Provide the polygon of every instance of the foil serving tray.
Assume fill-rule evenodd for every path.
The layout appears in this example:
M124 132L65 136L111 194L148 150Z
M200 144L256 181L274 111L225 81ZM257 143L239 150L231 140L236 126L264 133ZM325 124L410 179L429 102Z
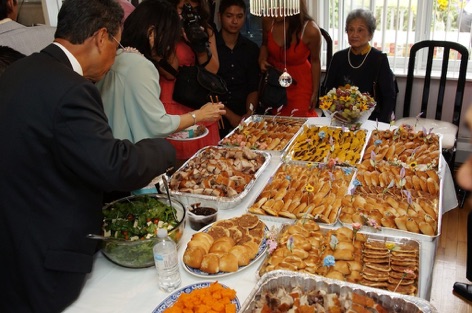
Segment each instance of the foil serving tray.
M219 141L219 145L224 146L240 146L242 141L245 146L253 150L265 151L275 155L280 155L287 147L300 131L305 123L307 122L308 118L300 117L274 116L272 115L252 115L244 120L239 126L235 128L224 138ZM272 140L279 140L281 141L276 148L271 148L268 146ZM292 126L288 131L286 126Z
M437 309L429 302L423 299L411 296L405 296L390 292L346 282L339 281L323 277L281 270L277 270L263 275L244 302L239 313L248 313L253 312L257 301L261 296L262 292L272 290L277 290L278 287L292 288L299 286L306 290L318 290L328 293L335 293L342 297L346 296L350 293L356 293L360 295L371 297L377 303L383 306L389 312L431 313L438 313Z
M328 225L333 225L337 223L337 219L341 205L340 198L347 194L349 185L352 177L356 169L352 167L334 166L330 169L326 165L304 163L295 161L284 161L277 166L274 174L252 204L248 208L248 212L256 214L262 219L275 222L285 223L302 218L313 218L316 222ZM297 202L300 204L297 208L291 206ZM280 207L283 202L283 208Z
M264 151L257 151L251 150L251 153L255 153L263 157L265 160L255 173L253 178L246 185L244 189L241 193L229 197L223 196L217 196L184 192L183 192L170 188L170 194L175 197L187 207L189 207L194 204L198 203L202 206L214 207L223 210L230 209L236 207L243 199L246 196L262 173L267 167L271 159L271 155ZM242 148L236 147L209 146L201 149L191 158L184 163L175 173L170 176L169 182L180 172L184 171L194 159L199 158L202 153L207 149L238 151L242 150ZM161 186L161 191L165 192L162 187Z
M369 140L369 131L365 129L361 128L355 131L351 131L344 127L340 127L311 124L304 126L283 153L282 158L285 161L294 161L306 163L316 163L314 164L335 162L339 165L350 166L354 166L361 162L365 149Z
M384 234L373 234L361 229L358 233L363 235L367 238L365 242L370 242L375 241L386 244L387 243L392 244L392 250L395 251L399 248L404 248L406 247L413 248L418 251L418 265L416 281L415 287L417 287L415 295L416 296L420 295L423 287L420 278L422 273L421 258L421 251L422 245L420 241L409 238L396 236L387 236ZM271 255L267 254L257 271L256 276L260 278L270 273L274 270L266 271L266 267L269 265L269 259ZM278 241L287 228L295 222L282 224L279 228L272 229L271 232L277 231L276 237ZM319 223L320 228L318 232L319 232L324 236L331 230L339 229L339 227L326 226ZM377 290L388 291L385 289L365 286L359 283L351 283L350 284L356 285ZM324 260L320 260L322 266ZM325 278L325 277L315 274L314 275ZM362 265L363 267L365 263L363 260ZM393 293L395 294L402 295L399 293ZM296 246L292 247L296 249ZM279 269L275 270L279 272ZM294 273L298 273L295 270ZM340 280L339 280L341 282L345 282Z

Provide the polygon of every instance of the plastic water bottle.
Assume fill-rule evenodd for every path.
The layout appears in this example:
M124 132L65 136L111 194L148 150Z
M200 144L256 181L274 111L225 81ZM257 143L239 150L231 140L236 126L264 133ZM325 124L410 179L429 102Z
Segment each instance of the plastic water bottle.
M178 258L177 247L174 241L168 236L167 229L163 228L159 228L157 234L158 238L158 242L153 248L154 259L156 268L158 273L159 287L166 292L170 292L179 287L181 283L181 279L178 264Z

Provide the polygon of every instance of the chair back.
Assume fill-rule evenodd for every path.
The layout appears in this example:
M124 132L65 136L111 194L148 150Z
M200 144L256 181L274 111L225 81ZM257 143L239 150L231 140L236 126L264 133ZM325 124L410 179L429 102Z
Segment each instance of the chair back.
M320 27L320 30L323 37L325 41L326 45L326 68L327 70L330 65L333 54L333 42L331 37L328 32L324 29Z
M417 58L417 54L422 48L427 48L426 70L424 80L420 112L424 112L422 117L427 117L428 101L430 95L431 75L434 55L440 52L441 47L443 51L442 58L442 65L440 71L440 77L435 116L434 120L442 120L442 116L445 92L446 88L446 81L449 64L449 58L451 50L457 51L460 55L460 64L459 73L455 95L452 123L459 127L467 70L467 66L469 55L468 49L459 43L446 41L441 41L428 40L415 43L411 48L410 52L406 85L404 103L403 117L411 116L411 100L414 80L415 62Z
M331 37L328 32L324 29L320 27L320 31L325 41L326 45L326 70L325 75L321 83L319 95L323 95L327 92L325 86L327 75L332 58L333 54L333 42Z

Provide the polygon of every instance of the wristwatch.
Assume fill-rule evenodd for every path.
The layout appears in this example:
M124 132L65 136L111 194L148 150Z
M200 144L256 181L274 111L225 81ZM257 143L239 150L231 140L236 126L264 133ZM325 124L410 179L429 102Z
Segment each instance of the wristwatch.
M190 114L194 121L194 124L192 125L196 125L196 116L195 112L191 112L188 114Z

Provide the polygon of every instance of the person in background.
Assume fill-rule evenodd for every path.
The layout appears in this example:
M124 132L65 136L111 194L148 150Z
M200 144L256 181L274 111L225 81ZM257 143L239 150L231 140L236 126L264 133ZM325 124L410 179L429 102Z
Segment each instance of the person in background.
M121 6L124 11L124 15L122 23L123 22L124 24L124 22L130 14L134 11L135 7L132 3L127 0L117 0L118 2Z
M16 50L6 46L0 46L0 76L1 76L8 66L12 64L14 62L24 57L25 57L25 55L17 51Z
M373 96L377 104L369 119L389 123L395 108L397 89L393 73L390 68L387 55L376 49L370 46L369 41L372 40L376 27L376 20L372 12L362 9L356 9L347 15L345 29L350 47L334 54L326 75L325 84L321 94L324 95L330 90L348 84L359 87L360 92L366 92Z
M222 26L220 32L217 33L216 38L220 66L219 68L218 75L225 79L229 91L227 95L222 96L220 99L225 105L226 114L223 118L224 124L224 128L220 128L220 137L225 136L244 119L252 114L258 101L258 86L259 78L258 61L259 47L252 41L241 35L240 30L244 25L246 14L246 6L244 0L222 0L219 6L219 17Z
M457 182L464 190L472 191L472 156L471 156L462 164L457 172L456 177ZM472 281L472 215L472 211L468 213L467 222L467 252L466 275L467 280ZM472 285L470 284L460 282L456 282L453 286L454 293L460 296L469 301L472 301ZM468 126L470 131L472 131L472 106L469 106L466 113L466 122Z
M93 82L101 79L113 64L121 34L122 9L115 0L65 0L58 14L58 23L54 42L41 51L17 61L8 67L0 79L0 139L5 147L0 154L0 233L3 253L0 259L1 281L6 287L0 294L0 312L61 312L79 296L87 275L91 270L98 241L86 238L87 234L99 234L102 226L102 201L103 191L119 190L128 191L143 187L175 163L175 152L172 146L164 139L147 139L134 144L129 141L114 138L106 117L99 92Z
M145 138L164 137L201 122L213 122L218 120L224 112L222 104L206 104L201 109L179 115L168 115L159 97L161 92L159 81L158 62L162 59L167 59L175 49L176 44L180 37L180 19L174 7L164 0L147 0L140 3L126 20L122 36L121 45L132 48L120 48L117 52L117 57L110 71L96 85L102 96L104 108L115 137L121 139L127 139L133 142L137 142Z
M215 74L218 72L219 66L218 52L216 46L215 31L208 22L210 17L207 0L188 1L186 0L168 0L175 8L182 19L183 5L190 4L193 10L192 15L196 14L200 17L197 22L201 24L202 29L208 36L208 40L204 42L198 41L193 42L188 40L190 38L196 38L201 36L193 36L184 32L185 26L181 29L182 33L181 39L177 42L175 53L170 56L166 61L166 65L172 66L174 70L178 70L179 66L191 66L197 63L202 65L205 64L205 69ZM170 141L176 150L177 158L177 164L181 164L194 155L199 150L207 146L217 145L220 139L217 122L208 122L202 124L208 129L209 133L205 137L189 141ZM194 110L173 100L173 94L175 82L175 77L167 71L161 66L159 66L161 93L160 98L168 114L187 114Z
M264 17L262 20L262 31L263 35L259 58L259 65L262 72L265 72L270 65L282 71L286 66L287 71L292 77L295 82L287 88L287 103L279 113L280 115L306 117L318 115L313 111L318 100L318 94L320 82L321 67L320 63L321 33L318 26L308 14L305 0L300 0L300 13L292 16L284 17ZM272 114L278 113L277 108L273 108Z
M8 46L26 55L29 55L35 52L38 52L52 42L54 38L55 27L45 26L46 25L28 27L16 22L18 14L18 0L0 0L0 45Z

